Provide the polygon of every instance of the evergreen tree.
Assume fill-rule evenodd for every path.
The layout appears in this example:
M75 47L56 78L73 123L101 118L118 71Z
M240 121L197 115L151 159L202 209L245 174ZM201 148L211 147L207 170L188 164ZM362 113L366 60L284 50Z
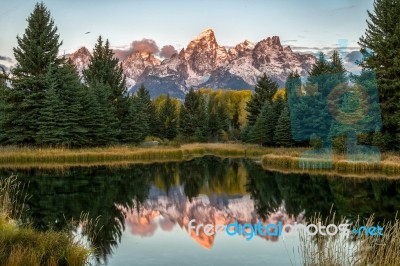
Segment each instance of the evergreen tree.
M84 127L84 122L83 118L85 113L81 101L84 92L75 68L71 64L66 64L58 68L54 67L49 69L47 77L49 88L46 92L44 103L39 119L39 123L38 142L47 145L54 145L58 144L70 146L80 146L84 145L86 141L85 136L87 132ZM49 113L53 110L58 115L55 117ZM57 120L56 128L52 123ZM59 137L57 142L55 137L56 135Z
M128 103L125 76L122 67L119 63L119 60L115 57L113 52L110 48L108 38L103 44L103 38L99 36L92 55L88 68L83 71L83 76L87 85L91 85L93 83L106 85L102 88L109 88L109 101L113 104L115 115L118 120L118 128L121 124L128 112Z
M269 119L269 118L273 117L273 110L271 105L269 101L265 101L265 102L260 114L258 116L255 123L252 127L249 133L249 138L250 142L255 143L262 145L266 144L267 143L271 143L273 139L271 137L270 131L272 125L268 122L273 120Z
M146 130L145 133L144 131L145 136L151 135L155 135L159 126L158 122L156 118L156 109L154 104L151 100L149 91L145 88L143 84L142 83L139 89L136 93L136 97L143 103L145 107L145 111L147 114L147 125L145 126Z
M221 103L220 102L217 106L217 113L219 124L219 137L221 137L224 132L228 132L229 130L229 123L230 125L229 115L226 106L225 106Z
M18 65L13 70L13 89L9 93L6 99L5 110L7 114L6 118L4 122L4 127L7 143L16 144L34 144L37 140L37 133L39 130L39 120L47 86L46 76L50 67L60 65L64 60L58 58L58 52L62 42L60 42L56 27L50 13L43 3L38 3L27 20L28 25L22 37L17 36L18 47L14 48L14 55Z
M82 101L85 108L85 114L83 121L85 126L87 143L92 146L102 146L116 143L117 137L120 133L120 129L118 126L118 119L116 118L114 106L109 100L109 96L110 90L109 86L98 82L93 82L90 86L85 89L85 95Z
M400 1L396 0L375 0L373 12L368 11L369 20L367 20L367 28L364 36L359 39L359 44L361 47L361 51L364 55L364 59L361 63L362 68L373 70L376 72L383 123L383 134L390 136L387 144L387 148L398 149L400 145L399 138L395 136L400 132L400 75L400 67L399 63L400 59Z
M336 50L335 50L332 55L331 58L331 63L332 73L338 73L340 74L342 79L345 80L345 78L346 70L344 66L341 58L338 51Z
M278 96L273 102L272 109L273 107L274 125L277 125L278 120L282 112L285 107L286 103L285 104L285 99L284 99L280 96ZM275 131L274 129L273 131Z
M182 137L187 138L198 141L206 141L208 133L207 131L208 121L206 105L204 97L201 94L197 93L191 88L189 92L185 97L185 101L183 105L180 110L179 121L179 132Z
M324 53L320 52L318 55L317 61L316 62L312 67L309 73L310 76L312 76L316 77L323 74L329 73L331 70L331 68L328 61L326 59Z
M306 125L305 120L308 120L308 116L313 113L312 106L308 106L305 102L305 96L302 90L302 83L299 75L297 71L295 72L291 72L288 77L285 86L287 95L288 103L290 107L291 115L291 123L292 129L293 139L297 141L302 140L308 140L315 135L312 130L310 131ZM309 136L310 138L306 138Z
M5 108L5 104L6 104L5 100L7 97L8 92L9 94L9 89L7 85L7 81L8 77L3 68L2 73L0 71L0 143L4 143L6 137L4 129L4 123L6 119Z
M291 126L290 115L288 107L286 106L282 111L277 123L275 130L274 139L274 143L275 141L276 145L283 146L288 147L286 146L291 146L293 143L291 131Z
M167 95L167 97L164 103L161 107L159 118L162 136L163 137L171 140L175 138L177 134L177 124L178 120L176 106L173 102L169 95Z
M271 80L265 73L258 81L255 87L255 91L252 95L248 103L247 102L246 110L249 114L248 115L248 122L251 127L255 122L259 113L260 113L265 101L269 101L272 105L272 99L276 92L279 86L277 82Z
M324 147L330 147L332 135L330 132L334 118L328 107L329 104L328 99L336 99L335 94L331 95L332 90L340 85L344 88L347 88L347 80L345 71L338 53L336 51L331 58L331 62L326 61L324 54L320 53L319 57L316 63L311 69L310 74L304 87L304 92L297 96L298 98L298 103L295 111L300 119L297 124L301 126L300 132L296 132L294 139L309 140L312 134L317 134L322 140ZM338 98L341 94L336 94Z
M62 125L65 121L66 117L63 110L65 106L59 98L57 91L57 83L52 83L46 93L44 101L44 106L41 110L41 115L38 122L39 124L39 130L37 134L37 140L39 144L42 144L47 146L60 145L64 144L66 131L64 131Z
M123 138L122 140L127 143L133 143L137 144L143 141L147 135L149 128L148 129L149 123L149 115L147 111L147 106L145 101L141 98L136 95L129 99L129 110L126 121L122 126L123 134L122 133Z
M238 104L236 104L234 109L234 113L232 117L231 124L232 128L235 129L239 129L241 125L240 126L239 117L239 108Z

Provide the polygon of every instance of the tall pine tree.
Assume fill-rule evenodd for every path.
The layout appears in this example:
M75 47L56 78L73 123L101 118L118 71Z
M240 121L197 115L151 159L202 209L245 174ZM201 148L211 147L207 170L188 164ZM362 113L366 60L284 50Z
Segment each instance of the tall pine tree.
M251 128L250 132L249 133L249 138L250 142L255 143L262 145L269 143L273 141L272 137L270 133L272 124L270 124L271 118L272 116L273 118L273 110L270 102L269 101L265 101L265 102L262 109L260 114L258 116L255 123Z
M99 36L94 48L88 68L83 71L84 80L88 86L95 84L97 85L102 84L102 88L109 88L108 99L113 104L114 116L118 119L117 127L120 128L122 123L128 112L128 97L126 89L126 82L122 67L110 47L108 39L104 43L101 36Z
M272 99L279 87L278 83L272 80L265 74L258 80L255 86L255 90L246 106L246 110L248 113L248 123L251 127L255 122L259 113L260 113L265 101L269 101L272 105Z
M35 144L37 141L37 132L39 132L39 120L44 103L45 93L48 83L46 79L48 71L51 66L59 66L64 60L58 58L58 52L62 42L60 42L56 27L50 13L43 3L38 3L27 20L28 25L22 37L17 36L18 47L14 48L14 54L17 64L13 71L13 89L9 93L6 99L5 110L7 114L4 126L6 143L17 144Z
M361 47L361 51L364 55L364 59L360 65L365 69L373 70L376 72L383 123L383 131L389 141L386 143L386 147L392 149L398 149L400 146L400 56L400 0L375 0L374 5L374 9L372 12L368 11L369 20L367 20L367 28L364 36L359 39L359 44Z
M206 141L208 133L207 129L208 123L208 119L206 105L204 97L201 94L197 93L191 88L189 92L185 97L185 101L180 110L179 121L179 134L186 139L198 141Z
M288 107L286 106L282 111L278 120L277 123L274 134L274 140L275 144L279 146L283 146L287 147L292 145L293 141L291 131L291 126L290 115Z
M168 94L166 99L161 107L159 115L160 128L161 130L160 131L163 137L171 140L175 138L177 134L177 129L178 117L177 113L176 106Z
M48 145L82 146L86 144L86 134L85 123L83 118L85 111L81 102L84 95L84 91L75 68L68 63L62 66L50 68L47 75L47 79L49 88L46 91L45 101L38 122L39 122L38 143ZM58 135L58 140L54 136ZM53 124L54 120L58 122Z

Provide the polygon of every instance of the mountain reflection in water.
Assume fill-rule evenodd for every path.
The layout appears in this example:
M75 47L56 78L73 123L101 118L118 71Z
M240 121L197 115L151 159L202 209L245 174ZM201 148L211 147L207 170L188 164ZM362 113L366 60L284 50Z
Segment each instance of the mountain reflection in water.
M247 223L256 225L259 221L263 224L277 224L282 221L282 225L291 224L295 222L302 223L304 216L300 215L295 219L287 214L283 206L271 213L265 218L260 218L254 206L254 202L249 195L240 195L236 196L220 195L214 194L209 196L203 195L196 197L189 201L186 197L182 186L178 186L170 189L169 194L154 188L151 189L148 199L141 204L140 211L127 210L122 208L126 216L126 223L131 233L137 235L144 237L150 237L159 229L165 231L171 231L174 226L178 226L185 231L201 246L207 249L212 249L217 233L210 236L205 234L203 230L199 230L199 236L193 228L189 234L188 229L188 225L191 220L195 218L196 224L211 224L215 226L219 224L227 225L231 223L237 222L242 225ZM267 234L263 239L274 241L278 240L278 236L271 236Z
M188 221L195 218L198 223L225 224L237 221L241 223L276 223L280 221L283 223L302 222L315 213L319 213L323 216L328 216L332 207L338 217L342 215L352 219L358 216L367 217L374 213L377 220L393 220L400 205L400 189L398 181L388 180L355 179L298 174L284 174L267 171L250 159L223 159L215 157L204 157L181 162L145 164L136 164L119 168L101 167L75 167L61 170L21 169L0 169L1 178L17 173L19 180L29 183L28 192L31 196L27 202L28 208L26 215L32 225L41 230L51 228L55 230L63 230L69 226L71 220L79 220L82 213L88 213L88 220L98 220L92 224L90 230L81 223L82 232L95 248L97 260L106 262L110 255L115 252L120 244L122 235L126 232L149 239L159 230L166 232L179 228L204 248L214 249L217 236L196 235L187 232ZM277 237L265 237L266 240L276 241Z

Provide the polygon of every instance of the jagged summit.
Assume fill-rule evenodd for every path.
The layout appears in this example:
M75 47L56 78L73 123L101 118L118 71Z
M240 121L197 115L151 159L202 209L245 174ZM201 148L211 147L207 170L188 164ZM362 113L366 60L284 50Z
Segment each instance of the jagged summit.
M206 38L210 37L215 38L215 34L213 30L210 28L208 28L204 30L195 38L198 39Z
M134 52L122 61L122 66L127 78L127 82L130 92L134 92L142 82L149 89L152 97L168 92L171 96L183 98L188 89L192 87L197 88L204 87L234 89L252 89L260 76L265 73L274 78L282 87L290 71L296 71L303 77L307 76L309 71L316 60L315 56L311 54L302 54L293 52L291 48L282 46L279 36L268 37L256 43L246 40L230 48L218 44L214 31L210 28L204 30L177 54L168 59L161 60L154 55L144 52ZM80 71L87 65L90 59L90 52L83 47L70 56Z
M83 46L67 57L74 63L80 75L82 75L82 72L89 64L91 56L91 54L88 49L84 46Z

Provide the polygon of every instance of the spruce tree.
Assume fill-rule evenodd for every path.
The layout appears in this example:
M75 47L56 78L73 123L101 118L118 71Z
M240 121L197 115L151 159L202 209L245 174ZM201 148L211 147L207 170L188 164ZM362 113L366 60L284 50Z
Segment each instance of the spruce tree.
M93 87L83 87L84 94L81 100L82 106L86 107L85 108L85 112L82 118L84 123L86 132L85 135L85 145L92 146L96 146L101 136L103 130L102 128L106 126L102 119L102 115L100 111L99 103L95 92Z
M223 134L229 131L229 127L230 121L228 112L226 106L225 107L222 103L218 103L217 106L216 111L217 109L217 113L219 124L219 137L221 138Z
M231 124L232 128L237 129L239 129L241 125L240 126L239 117L239 107L237 103L234 108L234 113L231 120Z
M84 117L86 111L83 107L82 103L82 99L84 96L84 91L75 67L69 63L57 68L55 67L50 68L47 75L49 86L54 87L57 98L60 103L58 107L62 112L58 125L58 129L62 131L63 138L59 144L76 147L77 146L82 146L86 144L86 133ZM41 122L40 127L41 135L46 129L46 117L42 111L39 121ZM48 108L47 104L45 104L44 109Z
M182 137L193 140L200 141L205 141L207 137L208 133L207 131L208 119L205 100L201 94L197 93L191 88L189 92L185 97L185 101L180 110L179 121L179 132Z
M285 107L286 103L285 104L285 99L284 99L280 96L278 96L273 102L273 106L272 104L273 109L274 121L274 125L277 125L278 120L281 114L281 113Z
M44 101L44 106L41 110L41 114L38 122L39 126L39 130L37 134L37 142L42 145L51 146L63 145L66 138L66 132L62 126L65 121L66 117L64 110L65 106L60 99L57 90L57 83L52 83L46 93Z
M361 47L361 51L364 55L364 60L360 63L364 69L376 71L380 104L383 122L383 135L389 135L389 140L386 147L392 149L398 149L400 145L400 138L395 136L400 133L400 67L399 63L400 59L400 1L396 0L375 0L374 5L374 9L372 12L368 11L369 20L367 20L367 28L364 35L358 40Z
M276 145L283 146L287 147L292 145L293 143L291 131L291 126L290 115L288 107L286 106L282 111L277 123L275 130L274 137L274 141Z
M9 89L7 85L7 81L8 77L5 72L5 70L4 69L2 74L0 71L0 143L4 143L6 137L4 129L4 123L6 118L5 109L5 104L6 104L5 100L9 91Z
M164 103L161 107L159 117L160 125L161 129L160 131L163 137L171 140L175 138L177 134L177 125L178 119L177 115L176 106L173 102L169 95L167 95L167 97Z
M221 128L220 120L217 111L217 101L215 95L211 94L213 95L209 95L208 100L208 105L207 109L208 113L208 132L211 140L214 141L218 141L219 136Z
M147 97L143 97L138 94L133 98L133 103L131 108L131 112L134 112L134 117L132 121L132 126L133 136L132 138L133 142L138 143L142 142L149 133L150 131L149 125L150 115L148 112L149 108L149 102L147 101Z
M147 136L152 135L156 135L158 130L159 125L157 120L156 109L154 104L151 100L149 91L145 88L144 84L141 84L141 85L137 92L136 93L136 97L140 99L140 100L145 106L145 111L147 115L147 124L145 127L147 131L143 133Z
M43 3L38 3L27 20L28 25L22 37L17 36L18 47L14 48L14 56L17 62L16 67L12 70L13 76L13 88L8 95L6 99L5 110L7 114L4 124L5 135L9 144L35 144L37 141L37 132L39 132L39 120L47 86L46 76L49 68L61 64L64 60L58 58L58 52L62 42L60 42L56 27L50 13Z
M272 80L265 74L258 80L255 86L255 91L252 95L248 103L247 102L246 110L249 114L248 115L248 122L251 127L255 122L259 113L260 113L265 101L269 101L272 105L272 99L279 87L278 83Z
M249 133L249 138L250 142L255 143L262 145L273 142L271 136L269 132L271 128L271 124L268 123L268 118L274 117L273 116L273 112L272 107L269 101L265 101L265 102L262 109L260 114L258 116L255 123L252 127Z
M115 115L118 120L117 128L121 126L121 124L128 112L128 103L125 76L122 67L119 62L119 60L115 57L113 52L110 48L108 38L104 43L102 38L100 35L94 48L88 68L83 71L84 80L89 87L93 83L105 85L101 88L109 88L108 96L109 101L113 104Z
M306 136L312 137L313 132L309 133L307 127L303 126L303 122L312 111L312 106L306 105L304 99L304 95L301 89L302 83L298 72L291 72L288 77L285 85L287 98L291 113L291 120L293 139L297 141L300 140L308 140Z
M116 143L120 128L118 126L118 119L116 118L114 106L109 100L110 88L104 84L95 82L84 89L84 96L82 99L82 104L85 108L85 112L82 119L86 133L85 138L88 145L95 146L103 146Z

